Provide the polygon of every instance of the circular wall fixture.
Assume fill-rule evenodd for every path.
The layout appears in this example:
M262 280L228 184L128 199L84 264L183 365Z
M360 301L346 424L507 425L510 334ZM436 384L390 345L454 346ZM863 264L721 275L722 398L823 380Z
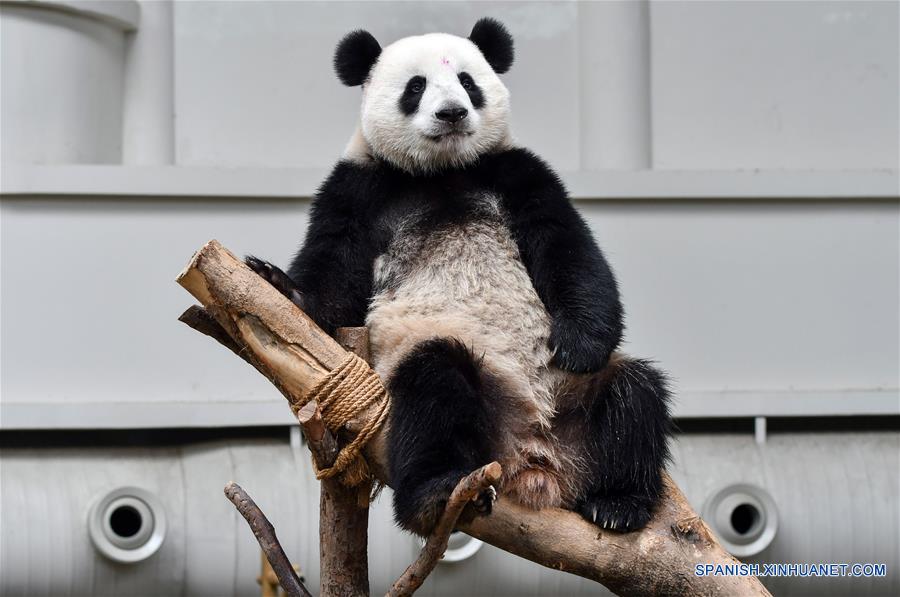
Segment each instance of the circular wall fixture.
M462 561L471 557L481 549L483 542L460 531L453 531L448 538L448 545L442 558L438 563L450 563ZM424 547L425 539L419 540Z
M726 549L736 557L746 557L756 555L770 545L777 532L778 518L775 503L768 492L757 486L746 484L734 484L721 489L708 500L703 510L704 518L710 525Z
M148 558L156 552L164 541L166 530L165 514L161 503L155 495L143 489L132 487L120 487L108 493L94 503L89 512L88 527L91 541L100 553L114 561L122 563L135 563Z

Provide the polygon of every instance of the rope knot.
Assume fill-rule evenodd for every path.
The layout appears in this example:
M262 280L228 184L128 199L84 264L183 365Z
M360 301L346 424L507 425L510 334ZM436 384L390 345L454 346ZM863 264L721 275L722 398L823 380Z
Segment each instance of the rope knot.
M317 401L326 427L335 434L351 420L374 404L378 404L377 411L366 423L355 438L341 449L332 467L316 470L317 479L330 478L340 474L342 482L351 488L370 478L368 466L361 453L362 448L379 430L386 418L389 410L389 400L386 390L379 377L364 360L352 352L348 352L346 359L309 391L300 407L312 400Z

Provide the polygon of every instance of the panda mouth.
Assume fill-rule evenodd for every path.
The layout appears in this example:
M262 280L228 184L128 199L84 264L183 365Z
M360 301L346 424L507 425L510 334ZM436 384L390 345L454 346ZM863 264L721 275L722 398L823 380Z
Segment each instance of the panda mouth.
M451 130L446 132L433 135L424 135L433 142L440 142L445 140L460 139L473 135L473 132L461 130Z

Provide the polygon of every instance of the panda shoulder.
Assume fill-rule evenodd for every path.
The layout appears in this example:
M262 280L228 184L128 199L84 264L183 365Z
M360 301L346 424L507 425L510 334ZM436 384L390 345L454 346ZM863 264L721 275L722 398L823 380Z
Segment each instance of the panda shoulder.
M528 149L516 147L495 154L485 165L489 170L487 174L497 190L504 198L509 207L550 207L569 202L568 195L564 185L557 174L544 160Z
M320 213L345 214L359 213L367 206L372 205L377 189L378 168L373 164L360 163L349 160L341 160L334 167L327 178L320 186L314 198L313 208Z

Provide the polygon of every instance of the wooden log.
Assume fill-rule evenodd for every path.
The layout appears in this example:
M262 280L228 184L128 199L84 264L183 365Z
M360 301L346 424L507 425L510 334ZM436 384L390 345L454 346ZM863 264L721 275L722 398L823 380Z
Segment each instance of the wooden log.
M674 484L668 477L665 497L649 525L640 531L624 534L598 528L575 513L554 508L535 512L501 497L494 506L492 514L460 525L459 529L486 542L540 564L600 582L618 594L629 597L668 594L757 596L769 594L756 577L696 576L695 565L739 562L723 550ZM251 353L248 358L291 399L303 395L344 359L345 351L287 299L215 241L210 241L196 254L177 280L206 307L237 344ZM389 484L384 472L384 454L370 445L367 455L374 472Z
M307 439L309 449L318 468L327 468L333 464L339 452L338 442L327 428L319 410L318 403L314 401L310 401L298 411L297 417Z
M346 488L337 478L326 478L321 481L320 491L319 539L320 543L320 596L365 596L369 595L367 549L368 501L361 503L358 499L359 488ZM311 401L298 411L298 419L304 430L317 468L327 468L333 464L339 451L338 443L326 427L315 401Z
M300 310L289 301L281 301L281 310L257 309L261 304L255 295L259 290L259 277L217 242L213 241L199 251L177 281L204 304L205 311L194 307L185 312L180 319L192 327L216 339L254 366L281 390L297 415L320 469L331 467L337 455L337 442L325 427L315 405L310 412L299 409L304 395L345 358L346 352L337 342L326 335ZM324 479L320 489L320 595L335 595L362 596L369 594L367 548L368 504L360 504L359 490L346 488L336 479ZM364 354L368 349L367 337L356 331L348 333L347 342L362 346L361 337L365 339ZM283 296L269 285L264 284L268 300Z
M497 503L491 516L474 520L460 526L460 530L502 549L543 565L597 581L620 596L682 595L760 596L770 594L756 577L697 577L695 567L699 564L739 564L738 560L722 549L703 520L698 516L671 478L665 474L665 495L647 527L635 532L621 533L599 529L572 512L553 509L536 513L508 501Z
M177 278L177 282L192 294L246 353L249 360L271 379L276 379L296 410L301 406L302 397L345 359L346 352L336 341L326 334L303 312L216 241L210 241L200 250Z
M355 488L347 488L336 478L324 478L320 488L320 508L319 529L320 551L320 596L367 596L369 592L367 548L368 550L368 499L371 488L368 484ZM340 344L367 360L368 355L368 335L355 330L338 330L336 338ZM326 457L317 458L317 465L320 469L332 466L338 452L338 447L336 443L328 452ZM327 432L317 408L310 421L318 420L326 434Z

